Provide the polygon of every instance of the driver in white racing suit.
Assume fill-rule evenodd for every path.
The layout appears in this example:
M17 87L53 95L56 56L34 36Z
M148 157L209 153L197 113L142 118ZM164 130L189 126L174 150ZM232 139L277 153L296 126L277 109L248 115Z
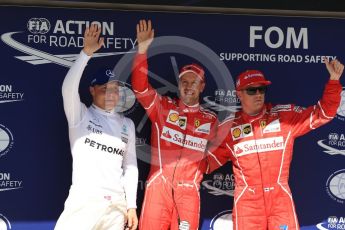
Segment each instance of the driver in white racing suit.
M136 211L136 196L138 180L138 173L135 144L135 127L131 120L116 112L115 108L119 100L119 93L120 83L116 79L111 70L105 70L96 74L90 86L90 92L93 98L93 104L87 108L81 101L78 93L79 83L84 69L92 55L103 45L104 40L100 37L100 28L94 24L86 30L84 36L84 48L75 62L66 75L62 89L64 108L68 122L70 143L73 160L73 168L72 183L64 209L56 225L54 230L94 230L99 229L106 230L123 230L127 223L128 229L136 229L138 222Z

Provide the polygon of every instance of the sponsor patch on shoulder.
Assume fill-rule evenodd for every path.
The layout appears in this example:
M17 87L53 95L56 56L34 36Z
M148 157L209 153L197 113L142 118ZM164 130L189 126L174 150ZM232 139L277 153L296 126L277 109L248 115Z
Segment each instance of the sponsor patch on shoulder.
M291 111L292 108L290 107L292 107L291 104L287 104L285 105L277 105L272 108L273 113L274 112L279 111Z

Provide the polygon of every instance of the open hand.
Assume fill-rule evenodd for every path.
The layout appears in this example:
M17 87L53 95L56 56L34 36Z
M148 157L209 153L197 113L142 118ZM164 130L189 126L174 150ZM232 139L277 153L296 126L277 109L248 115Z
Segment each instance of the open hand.
M140 20L136 27L137 33L138 48L138 52L141 54L143 54L147 52L148 48L152 42L154 37L154 29L152 29L152 27L151 20L145 21L147 20Z
M101 28L96 24L92 24L91 26L86 28L84 35L84 46L83 51L89 56L90 56L95 52L101 48L104 43L104 39L102 36L100 39Z

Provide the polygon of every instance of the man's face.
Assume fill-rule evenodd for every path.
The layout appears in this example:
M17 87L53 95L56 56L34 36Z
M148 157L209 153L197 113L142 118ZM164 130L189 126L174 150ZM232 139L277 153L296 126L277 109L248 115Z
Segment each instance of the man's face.
M196 104L199 103L199 99L200 93L204 90L205 84L198 76L191 72L189 72L184 74L184 75L180 77L178 86L180 95L180 98L186 105L191 106Z
M266 86L258 84L254 84L242 90L237 91L238 98L240 99L243 111L248 114L250 115L254 115L260 112L263 107L265 100L265 98Z
M90 92L93 98L93 103L97 106L107 111L114 109L117 104L119 100L119 88L118 83L113 81L103 85L96 85L92 87L90 87Z

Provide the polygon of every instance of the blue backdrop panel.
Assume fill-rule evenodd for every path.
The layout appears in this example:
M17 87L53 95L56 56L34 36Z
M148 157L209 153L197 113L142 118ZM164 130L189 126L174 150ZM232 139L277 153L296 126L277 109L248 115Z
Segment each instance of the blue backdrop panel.
M63 207L71 181L72 159L70 153L67 124L62 105L61 86L65 75L83 46L83 32L89 23L96 21L102 25L105 45L89 63L84 73L80 86L81 99L88 105L91 100L88 91L91 73L101 66L111 66L120 74L122 81L127 82L130 90L130 67L136 44L136 23L143 18L152 19L156 37L149 54L151 84L162 94L176 94L176 72L179 67L191 61L198 62L206 67L207 88L202 97L202 104L218 113L221 118L228 113L239 109L234 93L233 80L239 73L247 69L259 69L273 82L267 94L267 101L275 103L294 103L304 106L316 104L329 77L321 57L338 58L344 63L345 19L214 14L181 13L53 8L0 6L0 18L3 23L0 29L1 68L0 83L0 229L52 229ZM290 174L290 182L300 223L302 229L345 229L345 94L343 90L342 103L335 119L326 125L296 140ZM230 162L210 175L205 175L201 190L201 212L200 229L231 229L234 181ZM149 167L150 124L141 106L135 101L123 111L137 126L137 143L140 178L138 192L138 214L142 203L145 181ZM341 81L345 83L344 76Z

